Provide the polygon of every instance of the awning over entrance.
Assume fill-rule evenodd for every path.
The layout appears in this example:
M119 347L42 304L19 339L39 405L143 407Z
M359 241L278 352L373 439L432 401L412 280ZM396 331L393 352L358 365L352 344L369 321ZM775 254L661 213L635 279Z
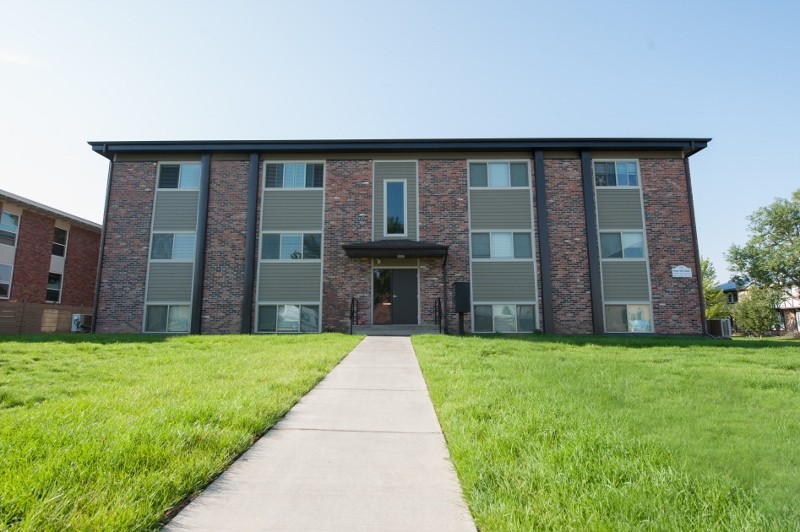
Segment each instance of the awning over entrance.
M448 246L440 244L407 240L382 240L348 244L342 246L347 256L353 258L409 258L432 257L446 257L448 252Z

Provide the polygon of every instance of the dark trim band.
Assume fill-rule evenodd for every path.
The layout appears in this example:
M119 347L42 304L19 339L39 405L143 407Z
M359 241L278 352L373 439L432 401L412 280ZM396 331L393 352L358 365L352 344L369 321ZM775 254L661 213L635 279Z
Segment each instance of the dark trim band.
M257 232L257 214L259 183L258 175L259 157L258 153L251 153L249 162L246 231L245 262L244 280L242 306L242 313L241 332L245 334L253 332L252 321L252 313L254 290Z
M544 168L544 155L543 150L535 150L534 155L534 164L537 222L538 230L538 240L541 283L542 288L541 293L542 300L543 332L547 334L554 333L554 322L552 288L551 259L550 253L546 195L546 184Z
M201 155L201 171L197 229L192 298L192 308L190 328L190 334L199 334L201 330L202 306L205 264L206 239L208 220L208 211L210 180L210 154L205 153Z
M689 202L690 221L694 245L693 246L695 257L695 275L697 280L699 299L700 316L701 330L703 334L707 334L707 329L705 317L705 303L703 289L700 260L699 245L698 241L692 189L690 175L690 171L688 162L688 158L684 158L685 176L687 188L687 194Z
M589 263L590 289L592 309L593 329L594 334L604 334L603 310L598 229L596 207L595 203L591 153L587 150L581 150L581 160L587 243L587 248Z

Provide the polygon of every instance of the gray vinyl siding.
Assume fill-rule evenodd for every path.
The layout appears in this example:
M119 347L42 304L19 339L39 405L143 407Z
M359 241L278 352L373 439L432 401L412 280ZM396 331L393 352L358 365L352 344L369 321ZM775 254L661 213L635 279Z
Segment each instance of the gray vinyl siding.
M282 263L261 263L259 275L258 302L315 302L320 301L321 264L317 262L311 263L305 263L298 261Z
M315 190L308 189L304 190L264 190L262 210L262 231L283 231L288 232L315 231L322 231L323 201L323 193L321 189Z
M195 231L197 222L199 191L159 190L156 194L154 210L153 231Z
M472 262L472 281L473 301L480 302L524 302L535 301L535 280L533 262Z
M374 211L373 230L374 240L391 239L404 239L417 240L417 207L417 185L416 162L401 162L374 162L374 194L373 203ZM407 237L393 235L389 236L384 234L384 181L388 179L402 179L406 181L406 202L407 210L406 229Z
M602 261L601 265L603 282L603 291L604 301L608 303L615 300L620 301L650 301L650 296L646 261Z
M157 263L151 262L148 281L147 302L163 301L168 302L190 302L192 293L193 263Z
M599 229L643 229L643 220L640 190L623 190L597 189L597 208Z
M471 230L512 229L531 229L531 197L530 190L526 189L504 190L470 190L470 206Z

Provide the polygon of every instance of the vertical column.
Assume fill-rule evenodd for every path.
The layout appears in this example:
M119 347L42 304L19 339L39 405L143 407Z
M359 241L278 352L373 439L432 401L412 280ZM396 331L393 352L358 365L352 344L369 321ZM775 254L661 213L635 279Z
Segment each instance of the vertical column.
M202 301L203 282L205 271L205 259L207 226L210 172L210 154L206 153L201 155L200 193L199 198L194 269L192 297L192 307L190 327L190 333L198 335L201 331Z
M259 157L258 153L251 153L249 165L248 182L246 233L245 268L242 313L241 332L247 334L253 331L252 315L255 273L255 255L257 231L257 211L259 178L258 173L258 165Z
M599 242L596 207L595 202L591 155L588 150L581 150L581 165L587 237L587 246L592 310L593 332L601 335L604 331L601 287Z
M549 232L547 214L546 186L544 168L544 155L543 150L535 150L534 158L535 187L537 216L536 223L538 227L539 242L539 256L541 272L542 292L542 301L543 333L554 333L554 326L551 265L549 241Z

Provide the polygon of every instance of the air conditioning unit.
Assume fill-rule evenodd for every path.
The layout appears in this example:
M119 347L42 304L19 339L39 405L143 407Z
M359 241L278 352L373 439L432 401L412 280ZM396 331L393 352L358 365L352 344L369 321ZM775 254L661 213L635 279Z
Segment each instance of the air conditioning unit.
M71 332L90 332L92 327L93 315L91 314L73 314L71 324Z
M708 333L713 336L721 338L731 338L732 330L731 322L729 318L722 319L714 319L706 320Z

